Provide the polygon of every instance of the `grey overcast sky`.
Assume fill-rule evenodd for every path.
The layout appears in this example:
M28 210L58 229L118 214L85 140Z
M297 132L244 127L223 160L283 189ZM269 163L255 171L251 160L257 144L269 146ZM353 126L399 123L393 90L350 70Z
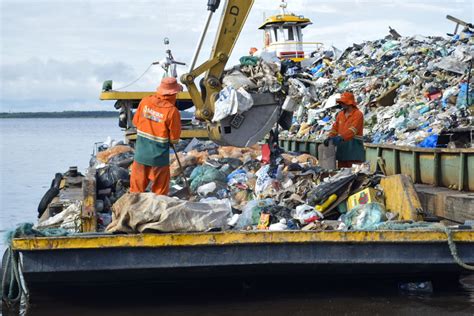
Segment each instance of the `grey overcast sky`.
M0 111L112 110L112 102L99 102L98 98L103 80L112 79L116 88L134 80L154 61L164 57L163 37L170 37L171 47L177 60L189 62L206 15L206 0L122 0L0 0L0 77ZM443 35L454 30L454 24L444 17L449 14L470 22L474 20L474 0L436 0L430 1L368 0L288 0L288 10L308 17L313 21L313 25L305 29L304 41L319 41L342 49L354 43L380 38L387 35L389 25L403 35ZM265 16L278 13L279 0L256 0L233 54L230 63L234 63L253 46L261 47L263 35L257 28ZM141 80L126 90L154 90L161 76L160 68L156 65ZM208 56L215 33L218 20L216 16L210 30L201 59Z

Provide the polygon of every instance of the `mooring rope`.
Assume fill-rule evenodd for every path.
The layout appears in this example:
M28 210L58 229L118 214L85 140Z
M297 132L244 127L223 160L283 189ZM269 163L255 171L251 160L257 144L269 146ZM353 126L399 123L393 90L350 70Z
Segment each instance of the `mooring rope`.
M2 277L2 302L6 305L7 309L13 309L16 307L18 307L21 302L21 298L24 297L28 305L29 298L28 291L21 277L21 269L19 263L19 253L14 251L10 246L7 250L5 259L2 265L3 274Z
M452 236L452 230L447 227L446 226L444 230L447 236L448 244L451 254L455 262L460 266L468 270L473 271L474 271L474 266L470 265L467 264L462 261L458 254L457 248Z

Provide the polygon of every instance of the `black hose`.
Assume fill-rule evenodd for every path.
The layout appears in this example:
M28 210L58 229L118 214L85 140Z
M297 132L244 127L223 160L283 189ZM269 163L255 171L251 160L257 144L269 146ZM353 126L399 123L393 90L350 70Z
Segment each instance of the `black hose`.
M43 214L53 199L58 195L60 191L59 189L61 181L63 177L62 173L57 173L56 172L55 177L52 181L51 186L42 198L38 206L38 218L40 218Z

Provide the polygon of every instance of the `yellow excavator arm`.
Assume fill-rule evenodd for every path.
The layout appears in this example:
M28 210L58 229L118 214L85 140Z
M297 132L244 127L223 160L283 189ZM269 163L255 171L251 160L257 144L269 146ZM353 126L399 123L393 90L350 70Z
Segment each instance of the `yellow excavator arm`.
M219 5L220 0L208 0L208 7L209 13L190 66L189 72L181 76L181 82L186 86L196 108L195 115L197 119L208 122L208 132L211 139L222 145L229 145L241 147L250 146L261 140L270 130L278 119L281 109L275 97L268 93L252 95L254 103L252 108L237 119L231 117L216 123L212 123L214 112L214 104L219 93L222 89L221 79L227 62L254 2L253 0L226 0L210 58L199 66L194 68L198 56L200 51L212 16ZM200 86L201 90L196 87L195 79L202 74L205 74Z
M213 100L222 88L220 80L227 62L253 4L253 0L227 0L224 8L217 34L210 58L202 64L194 69L192 69L200 49L202 42L198 43L198 48L193 57L190 72L181 76L181 82L186 85L196 108L195 115L197 119L208 121L212 119L214 111L213 106ZM203 82L203 88L205 91L201 92L196 88L195 79L203 73L206 73ZM207 30L207 26L200 40L204 40L205 33ZM206 21L206 27L209 22Z

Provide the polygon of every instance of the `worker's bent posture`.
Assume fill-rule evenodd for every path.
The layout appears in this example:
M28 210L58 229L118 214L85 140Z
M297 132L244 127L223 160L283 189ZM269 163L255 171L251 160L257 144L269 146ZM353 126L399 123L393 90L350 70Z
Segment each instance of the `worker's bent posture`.
M156 94L143 98L133 118L133 122L137 130L137 137L134 162L131 169L130 192L145 192L150 180L152 183L151 189L155 194L162 195L167 195L169 191L170 174L169 163L169 151L170 143L178 143L181 131L181 122L179 110L175 107L176 99L176 94L183 89L177 82L175 78L166 77L162 80Z
M337 147L336 155L336 159L338 162L338 168L346 168L350 167L354 164L362 163L365 159L365 153L363 145L363 127L364 121L362 112L358 108L353 94L349 92L344 92L339 99L337 99L338 104L342 106L343 110L338 113L336 120L327 138L324 143L327 146L331 140Z

